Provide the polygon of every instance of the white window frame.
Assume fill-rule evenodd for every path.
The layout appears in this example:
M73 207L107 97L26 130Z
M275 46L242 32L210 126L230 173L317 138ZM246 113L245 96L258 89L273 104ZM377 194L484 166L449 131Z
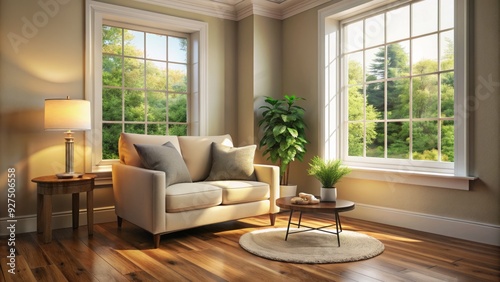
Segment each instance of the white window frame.
M92 121L92 130L86 133L85 158L85 171L97 173L111 171L111 165L117 160L102 160L102 153L102 34L102 25L107 21L121 22L133 25L176 31L190 34L191 38L189 65L191 77L189 106L188 113L189 127L189 135L206 135L208 124L207 92L208 88L208 69L207 65L208 59L208 24L204 22L182 18L99 2L86 0L86 61L85 96L91 103L93 120Z
M467 46L468 42L467 23L468 18L467 11L468 0L455 0L455 126L455 156L452 170L448 170L437 167L431 167L427 169L417 168L409 162L398 160L389 165L380 165L364 162L344 162L354 170L348 177L354 178L437 187L464 190L469 190L469 182L475 178L468 175L468 141L467 136L468 128L467 87L468 75L467 71L468 65ZM347 132L342 119L347 116L344 99L340 88L343 74L340 58L341 29L340 20L384 6L390 7L409 1L405 0L401 1L353 0L351 1L342 1L320 10L318 19L319 31L319 86L320 92L319 119L324 122L320 130L320 139L319 149L324 158L331 159L343 158L347 145L342 137Z

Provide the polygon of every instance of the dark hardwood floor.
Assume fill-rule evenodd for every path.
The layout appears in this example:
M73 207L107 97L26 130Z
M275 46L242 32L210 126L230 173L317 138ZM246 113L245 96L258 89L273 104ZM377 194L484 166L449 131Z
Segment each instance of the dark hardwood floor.
M269 228L268 215L176 232L162 236L160 249L153 249L152 235L125 221L121 230L113 223L97 224L94 228L94 235L89 238L85 226L75 230L70 228L54 230L52 243L43 245L41 236L35 233L16 234L16 274L9 274L7 238L0 238L0 255L1 267L0 280L7 281L199 281L427 281L500 281L500 247L493 246L353 219L343 216L342 223L344 230L353 230L373 236L384 243L385 251L377 257L363 261L337 264L296 264L273 261L252 255L239 247L238 240L242 234L256 229ZM330 221L326 214L304 214L303 221L320 225ZM288 213L280 213L276 221L276 227L286 227Z

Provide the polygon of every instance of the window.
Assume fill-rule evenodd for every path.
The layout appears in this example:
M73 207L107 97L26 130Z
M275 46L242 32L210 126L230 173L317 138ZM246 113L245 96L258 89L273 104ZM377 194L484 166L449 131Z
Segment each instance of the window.
M442 0L424 0L420 1L400 1L383 6L373 7L367 6L368 1L335 4L320 11L321 46L325 49L320 60L323 80L321 87L324 93L323 105L324 121L322 147L327 158L341 158L355 170L353 177L462 189L468 189L466 135L467 128L466 105L466 15L466 1ZM457 179L465 180L457 186Z
M103 24L102 31L102 135L102 159L118 159L118 137L121 132L145 134L150 135L188 135L188 124L187 116L189 91L188 60L188 34L167 35L172 32L155 33L119 27L119 23Z
M86 171L99 172L110 171L110 166L118 157L118 137L121 132L137 133L153 135L206 135L206 115L207 65L207 32L208 28L206 23L87 0L86 63L86 96L93 104L93 120L92 131L87 135L86 150Z
M345 159L365 158L365 161L395 159L414 161L419 160L448 163L452 163L454 159L454 41L453 1L426 0L405 5L349 22L341 22L343 73L346 73L342 82L342 91L347 103L347 115L344 142L348 143Z

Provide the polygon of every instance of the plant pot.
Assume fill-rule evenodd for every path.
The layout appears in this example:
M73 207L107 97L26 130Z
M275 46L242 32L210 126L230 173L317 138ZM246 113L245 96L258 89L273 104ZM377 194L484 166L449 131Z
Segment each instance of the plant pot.
M322 201L329 202L335 202L337 197L337 188L326 188L322 187L320 192L321 192L320 196L320 200Z
M293 196L297 196L297 185L280 185L280 197L286 197Z

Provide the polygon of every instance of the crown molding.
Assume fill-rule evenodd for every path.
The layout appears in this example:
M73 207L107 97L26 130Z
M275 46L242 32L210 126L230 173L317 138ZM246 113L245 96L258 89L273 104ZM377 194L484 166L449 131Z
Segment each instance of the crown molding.
M318 6L329 2L332 2L332 0L316 0L312 1L300 1L296 3L296 4L285 9L284 8L283 14L281 19L285 19L300 13Z
M258 4L250 3L243 7L238 7L236 11L237 13L237 21L241 20L249 16L254 15L258 15L276 19L282 19L282 13L280 9L272 8L264 6Z
M181 10L210 16L224 19L233 20L237 20L236 13L234 5L212 1L188 0L132 0L134 1L149 4L151 5L164 7Z
M287 0L280 4L265 0L189 0L133 0L135 1L152 5L187 11L224 19L238 21L252 15L258 15L282 20L333 0Z

